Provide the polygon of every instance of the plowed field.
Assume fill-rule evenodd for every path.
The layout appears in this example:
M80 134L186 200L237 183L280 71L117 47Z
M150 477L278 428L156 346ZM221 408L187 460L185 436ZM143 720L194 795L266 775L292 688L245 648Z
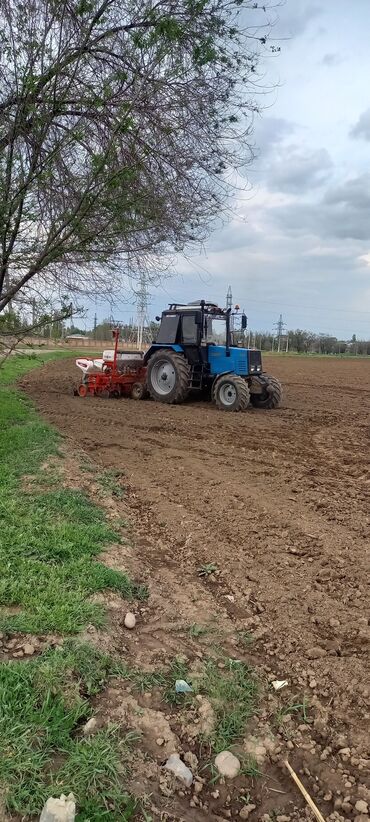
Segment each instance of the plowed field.
M132 559L135 569L146 574L151 592L150 617L136 651L138 656L165 649L169 655L181 645L177 632L179 620L200 624L212 614L231 629L250 632L249 660L308 693L317 709L313 735L321 751L329 745L334 756L340 747L350 747L354 768L363 757L369 757L370 681L369 673L370 469L370 360L340 360L324 358L265 357L265 369L280 378L284 386L284 405L277 411L249 410L243 414L221 413L205 402L191 401L181 406L167 406L149 401L81 399L72 396L71 385L78 375L73 361L52 363L30 374L23 383L43 415L102 467L123 469L126 500L137 533L136 552ZM220 572L200 580L197 570L211 562Z

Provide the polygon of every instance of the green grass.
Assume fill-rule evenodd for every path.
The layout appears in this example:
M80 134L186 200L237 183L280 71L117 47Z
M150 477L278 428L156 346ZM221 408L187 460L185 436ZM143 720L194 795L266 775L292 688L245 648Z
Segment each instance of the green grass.
M86 739L81 736L79 728L91 715L90 699L102 689L108 677L117 671L109 658L88 646L70 642L61 649L50 651L31 661L6 663L0 666L0 782L5 788L6 808L11 812L29 816L39 813L48 796L74 792L78 806L77 822L93 822L116 819L129 820L133 816L135 804L122 787L124 763L129 751L129 739L120 737L116 729L109 727Z
M38 416L29 400L12 385L12 381L45 360L64 356L64 351L42 357L11 357L0 369L0 630L6 632L74 634L90 623L99 627L104 624L104 608L90 599L92 594L108 589L115 590L127 599L146 596L145 588L134 585L126 574L107 567L96 558L110 541L119 541L118 531L107 522L104 512L81 491L63 488L59 434ZM122 787L123 771L129 748L129 738L122 739L118 729L107 727L88 739L81 737L80 726L91 714L90 699L101 690L110 675L118 675L121 669L91 647L67 640L61 649L48 651L31 660L0 664L0 788L8 811L26 817L39 814L47 796L74 793L78 803L77 822L99 822L103 820L130 820L135 812L135 804Z
M7 385L15 381L31 370L42 365L50 360L59 359L72 356L77 356L77 352L73 351L55 351L46 353L34 353L13 355L4 360L0 355L0 385Z
M108 493L112 496L118 499L122 499L124 496L124 489L122 486L122 479L125 475L125 471L118 469L107 469L99 474L97 477L97 483L101 486L102 490Z
M171 705L186 706L192 703L197 692L208 698L215 712L216 724L211 737L205 740L215 753L230 748L243 737L248 721L256 710L258 691L256 679L250 667L240 661L227 658L223 662L224 668L220 669L213 659L206 660L202 674L192 678L188 663L183 661L181 657L176 657L167 670L146 673L123 666L120 667L120 674L131 683L133 687L141 691L147 691L156 688L161 691L164 701ZM175 694L175 679L185 679L193 688L193 694ZM250 771L254 770L251 764Z
M201 638L203 636L207 635L211 629L207 626L194 623L190 626L189 630L189 634L190 638L195 639Z
M75 633L91 622L99 628L104 622L104 609L90 600L91 595L107 588L117 591L128 599L144 596L144 589L134 586L125 573L109 569L94 559L108 543L119 540L118 534L106 521L104 512L99 508L81 491L56 487L55 468L51 473L53 478L50 491L48 470L41 471L41 466L52 456L57 455L60 438L57 432L39 418L28 399L13 387L5 386L0 390L0 489L0 630L39 633L54 632ZM2 378L14 376L14 369L19 376L19 365L24 366L24 360L17 364L18 358L11 358L1 371ZM24 490L23 475L37 479L38 490ZM9 613L8 607L20 609L17 613Z
M226 668L221 670L213 660L208 660L205 666L204 676L199 683L199 691L207 696L215 710L217 722L210 740L212 747L216 753L229 748L239 740L244 734L248 720L256 710L257 692L257 683L252 671L246 664L237 660L227 659Z
M283 722L285 716L292 714L296 716L300 722L305 723L309 723L309 719L308 714L309 705L307 697L303 696L302 701L285 705L278 710L275 716L275 725L279 727Z

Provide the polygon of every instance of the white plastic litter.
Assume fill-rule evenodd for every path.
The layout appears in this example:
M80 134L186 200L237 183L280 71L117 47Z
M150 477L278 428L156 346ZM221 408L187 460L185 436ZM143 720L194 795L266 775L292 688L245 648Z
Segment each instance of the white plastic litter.
M165 769L171 772L181 781L188 787L192 786L193 780L193 775L191 770L183 763L178 754L174 753L175 754L171 754L164 766Z
M280 690L288 685L288 680L273 680L271 684L275 691L276 691Z

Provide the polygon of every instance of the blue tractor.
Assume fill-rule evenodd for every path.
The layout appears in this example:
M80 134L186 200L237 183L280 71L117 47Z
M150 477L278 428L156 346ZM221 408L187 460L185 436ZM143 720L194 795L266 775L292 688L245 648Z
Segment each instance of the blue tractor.
M172 304L162 314L157 338L145 355L145 362L147 366L147 389L154 400L165 403L181 403L186 399L190 391L209 392L212 400L221 411L243 411L251 404L258 408L272 409L278 407L282 398L282 389L279 381L263 372L260 350L244 348L234 344L234 324L235 316L230 309L225 310L212 303L202 300L188 305ZM247 320L245 314L240 314L241 332L246 330Z

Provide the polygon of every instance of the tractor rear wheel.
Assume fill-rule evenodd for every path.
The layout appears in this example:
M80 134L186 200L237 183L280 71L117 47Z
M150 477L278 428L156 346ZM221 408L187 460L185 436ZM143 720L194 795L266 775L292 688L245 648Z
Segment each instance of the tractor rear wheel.
M148 364L147 375L147 387L151 397L155 400L161 402L174 404L183 402L186 398L190 389L190 367L184 356L172 350L163 349L154 353L150 359Z
M236 412L246 410L250 401L250 395L249 388L245 380L238 376L232 374L221 376L215 383L212 392L215 404L219 410Z
M261 393L251 393L251 402L254 407L266 409L275 409L281 404L283 393L281 384L275 377L265 374L267 375L263 375L266 381L264 385Z

